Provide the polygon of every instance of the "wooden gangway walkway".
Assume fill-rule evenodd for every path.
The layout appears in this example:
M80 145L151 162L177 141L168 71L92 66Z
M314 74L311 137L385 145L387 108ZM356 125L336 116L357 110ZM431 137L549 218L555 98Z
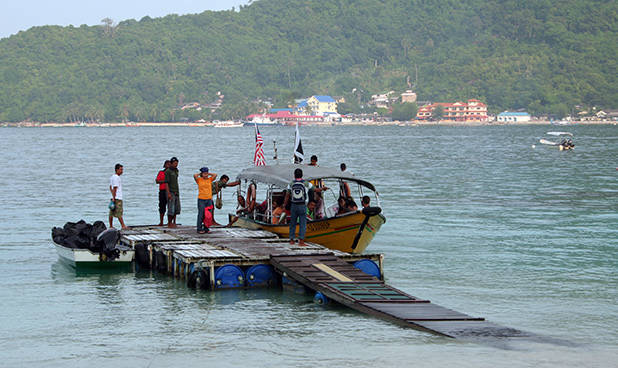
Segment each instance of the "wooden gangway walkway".
M428 300L420 299L388 285L373 276L368 275L346 262L333 255L319 255L301 257L287 256L273 256L270 263L283 274L341 304L364 313L390 321L406 327L410 327L454 338L479 337L524 337L530 335L525 332L491 323L482 318L470 316L432 303Z
M440 306L423 299L415 297L384 283L383 266L383 256L379 254L350 254L331 250L310 242L306 247L292 245L270 232L237 228L213 228L210 234L197 234L194 227L180 227L173 229L147 226L122 231L121 242L136 249L137 263L142 267L150 268L186 280L190 287L200 287L214 290L227 287L247 287L249 275L244 273L259 265L273 268L280 279L289 279L338 303L356 310L400 325L454 338L485 338L526 337L531 335L522 331L502 326ZM380 275L372 276L355 267L354 262L369 259L379 265ZM238 279L223 283L217 271L227 267L231 271L238 272ZM270 281L267 285L280 284Z

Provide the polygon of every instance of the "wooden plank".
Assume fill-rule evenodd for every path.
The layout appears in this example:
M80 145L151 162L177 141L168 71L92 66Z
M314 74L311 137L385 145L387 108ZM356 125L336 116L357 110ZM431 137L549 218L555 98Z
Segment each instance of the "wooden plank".
M311 266L315 267L321 271L324 272L338 280L344 282L353 282L353 280L345 276L328 266L322 263L311 264L313 265Z

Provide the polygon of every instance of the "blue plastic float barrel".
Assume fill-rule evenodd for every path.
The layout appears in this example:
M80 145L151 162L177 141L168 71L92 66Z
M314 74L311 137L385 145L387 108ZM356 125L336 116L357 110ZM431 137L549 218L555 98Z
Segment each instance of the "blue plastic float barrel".
M215 288L236 288L243 287L245 282L245 275L243 271L238 266L231 264L227 264L216 269L215 274Z
M325 305L329 303L329 299L324 295L320 292L316 292L313 299L316 304L321 305Z
M365 273L380 279L380 270L378 266L376 263L368 259L363 259L354 263L353 265Z
M246 281L249 287L264 286L268 286L272 284L274 280L274 274L273 267L269 265L263 264L258 264L250 267L246 272Z

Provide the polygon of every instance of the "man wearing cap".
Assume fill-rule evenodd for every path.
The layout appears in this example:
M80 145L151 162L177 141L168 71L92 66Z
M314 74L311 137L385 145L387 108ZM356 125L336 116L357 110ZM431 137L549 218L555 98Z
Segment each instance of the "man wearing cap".
M197 232L201 234L208 233L209 229L205 226L204 221L206 207L211 209L211 217L213 213L212 210L215 207L212 199L212 188L214 179L218 176L214 173L209 173L209 169L206 167L202 167L199 172L193 175L194 179L198 186L198 199Z
M114 227L113 226L113 218L117 217L121 225L122 229L126 229L123 219L123 201L122 184L120 176L123 172L123 165L117 163L115 166L115 174L110 177L110 184L109 189L111 193L112 197L113 206L110 206L109 216L109 220L110 228Z
M168 227L172 228L176 226L176 216L180 213L181 209L179 196L178 175L178 160L175 156L170 159L170 165L165 171L165 177L166 191L168 202L167 201L168 209L167 207L168 219Z

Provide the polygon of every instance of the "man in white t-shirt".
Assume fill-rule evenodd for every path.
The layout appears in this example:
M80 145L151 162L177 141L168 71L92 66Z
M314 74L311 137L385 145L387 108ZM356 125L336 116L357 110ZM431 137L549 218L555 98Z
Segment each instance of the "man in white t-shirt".
M109 188L112 195L113 207L110 203L109 220L110 228L114 227L113 226L113 218L117 217L121 225L122 229L127 229L124 223L123 218L123 201L122 184L120 176L123 172L123 165L119 164L115 164L115 174L110 177L110 184Z

